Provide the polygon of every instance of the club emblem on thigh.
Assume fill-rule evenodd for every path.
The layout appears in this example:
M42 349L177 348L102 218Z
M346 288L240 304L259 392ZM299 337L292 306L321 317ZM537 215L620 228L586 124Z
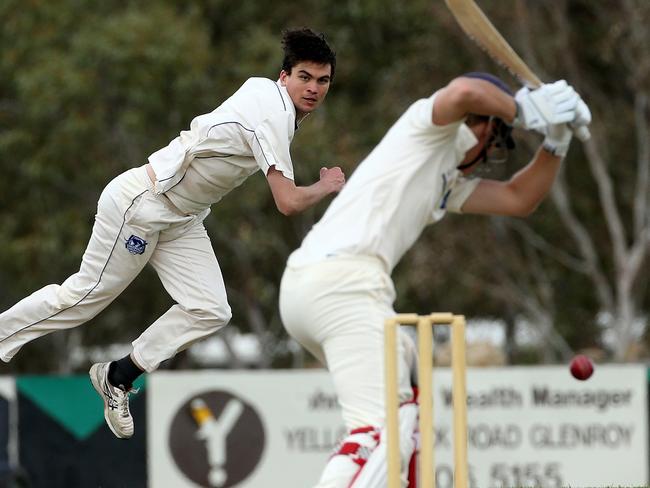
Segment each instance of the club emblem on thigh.
M143 239L135 235L131 235L126 242L125 247L130 253L135 255L144 253L146 248L147 242Z

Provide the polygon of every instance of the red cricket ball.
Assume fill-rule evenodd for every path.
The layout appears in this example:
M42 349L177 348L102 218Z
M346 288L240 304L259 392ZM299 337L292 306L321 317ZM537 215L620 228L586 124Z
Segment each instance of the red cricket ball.
M587 379L593 374L594 368L592 361L588 357L584 355L576 355L572 360L570 364L570 371L573 376L577 379L582 381Z

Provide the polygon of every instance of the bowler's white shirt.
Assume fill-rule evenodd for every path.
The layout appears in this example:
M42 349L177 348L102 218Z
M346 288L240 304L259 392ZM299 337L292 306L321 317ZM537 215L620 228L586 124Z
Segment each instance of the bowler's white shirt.
M182 212L197 213L217 202L230 191L241 184L247 177L260 169L266 174L272 165L287 178L294 180L293 168L289 149L296 127L296 111L287 90L277 82L266 78L250 78L235 93L212 112L198 116L192 120L189 130L183 131L165 147L152 154L149 159L156 175L155 193L164 193Z
M389 273L418 238L426 225L440 220L447 211L459 212L462 205L478 184L478 179L464 179L457 168L468 150L478 142L471 130L462 121L444 126L435 126L432 121L432 110L436 94L427 99L422 99L411 105L370 154L360 164L342 190L330 205L322 219L311 229L300 247L289 257L289 264L295 266L314 263L331 256L372 256L381 259Z

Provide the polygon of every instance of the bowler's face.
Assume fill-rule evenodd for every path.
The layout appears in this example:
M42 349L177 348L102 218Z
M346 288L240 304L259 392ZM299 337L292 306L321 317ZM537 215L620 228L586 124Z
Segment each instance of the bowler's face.
M311 62L300 62L293 66L290 74L283 70L280 74L280 83L287 88L287 91L293 102L298 116L304 115L313 111L321 105L329 89L331 81L331 64L319 64Z

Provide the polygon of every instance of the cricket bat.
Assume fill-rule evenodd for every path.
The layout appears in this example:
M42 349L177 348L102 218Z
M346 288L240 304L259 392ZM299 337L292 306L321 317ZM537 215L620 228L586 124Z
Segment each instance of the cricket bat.
M458 23L467 35L494 60L507 69L523 84L532 89L538 88L542 83L538 76L533 72L511 47L479 7L474 0L444 0ZM584 142L590 138L588 127L581 126L575 135Z

